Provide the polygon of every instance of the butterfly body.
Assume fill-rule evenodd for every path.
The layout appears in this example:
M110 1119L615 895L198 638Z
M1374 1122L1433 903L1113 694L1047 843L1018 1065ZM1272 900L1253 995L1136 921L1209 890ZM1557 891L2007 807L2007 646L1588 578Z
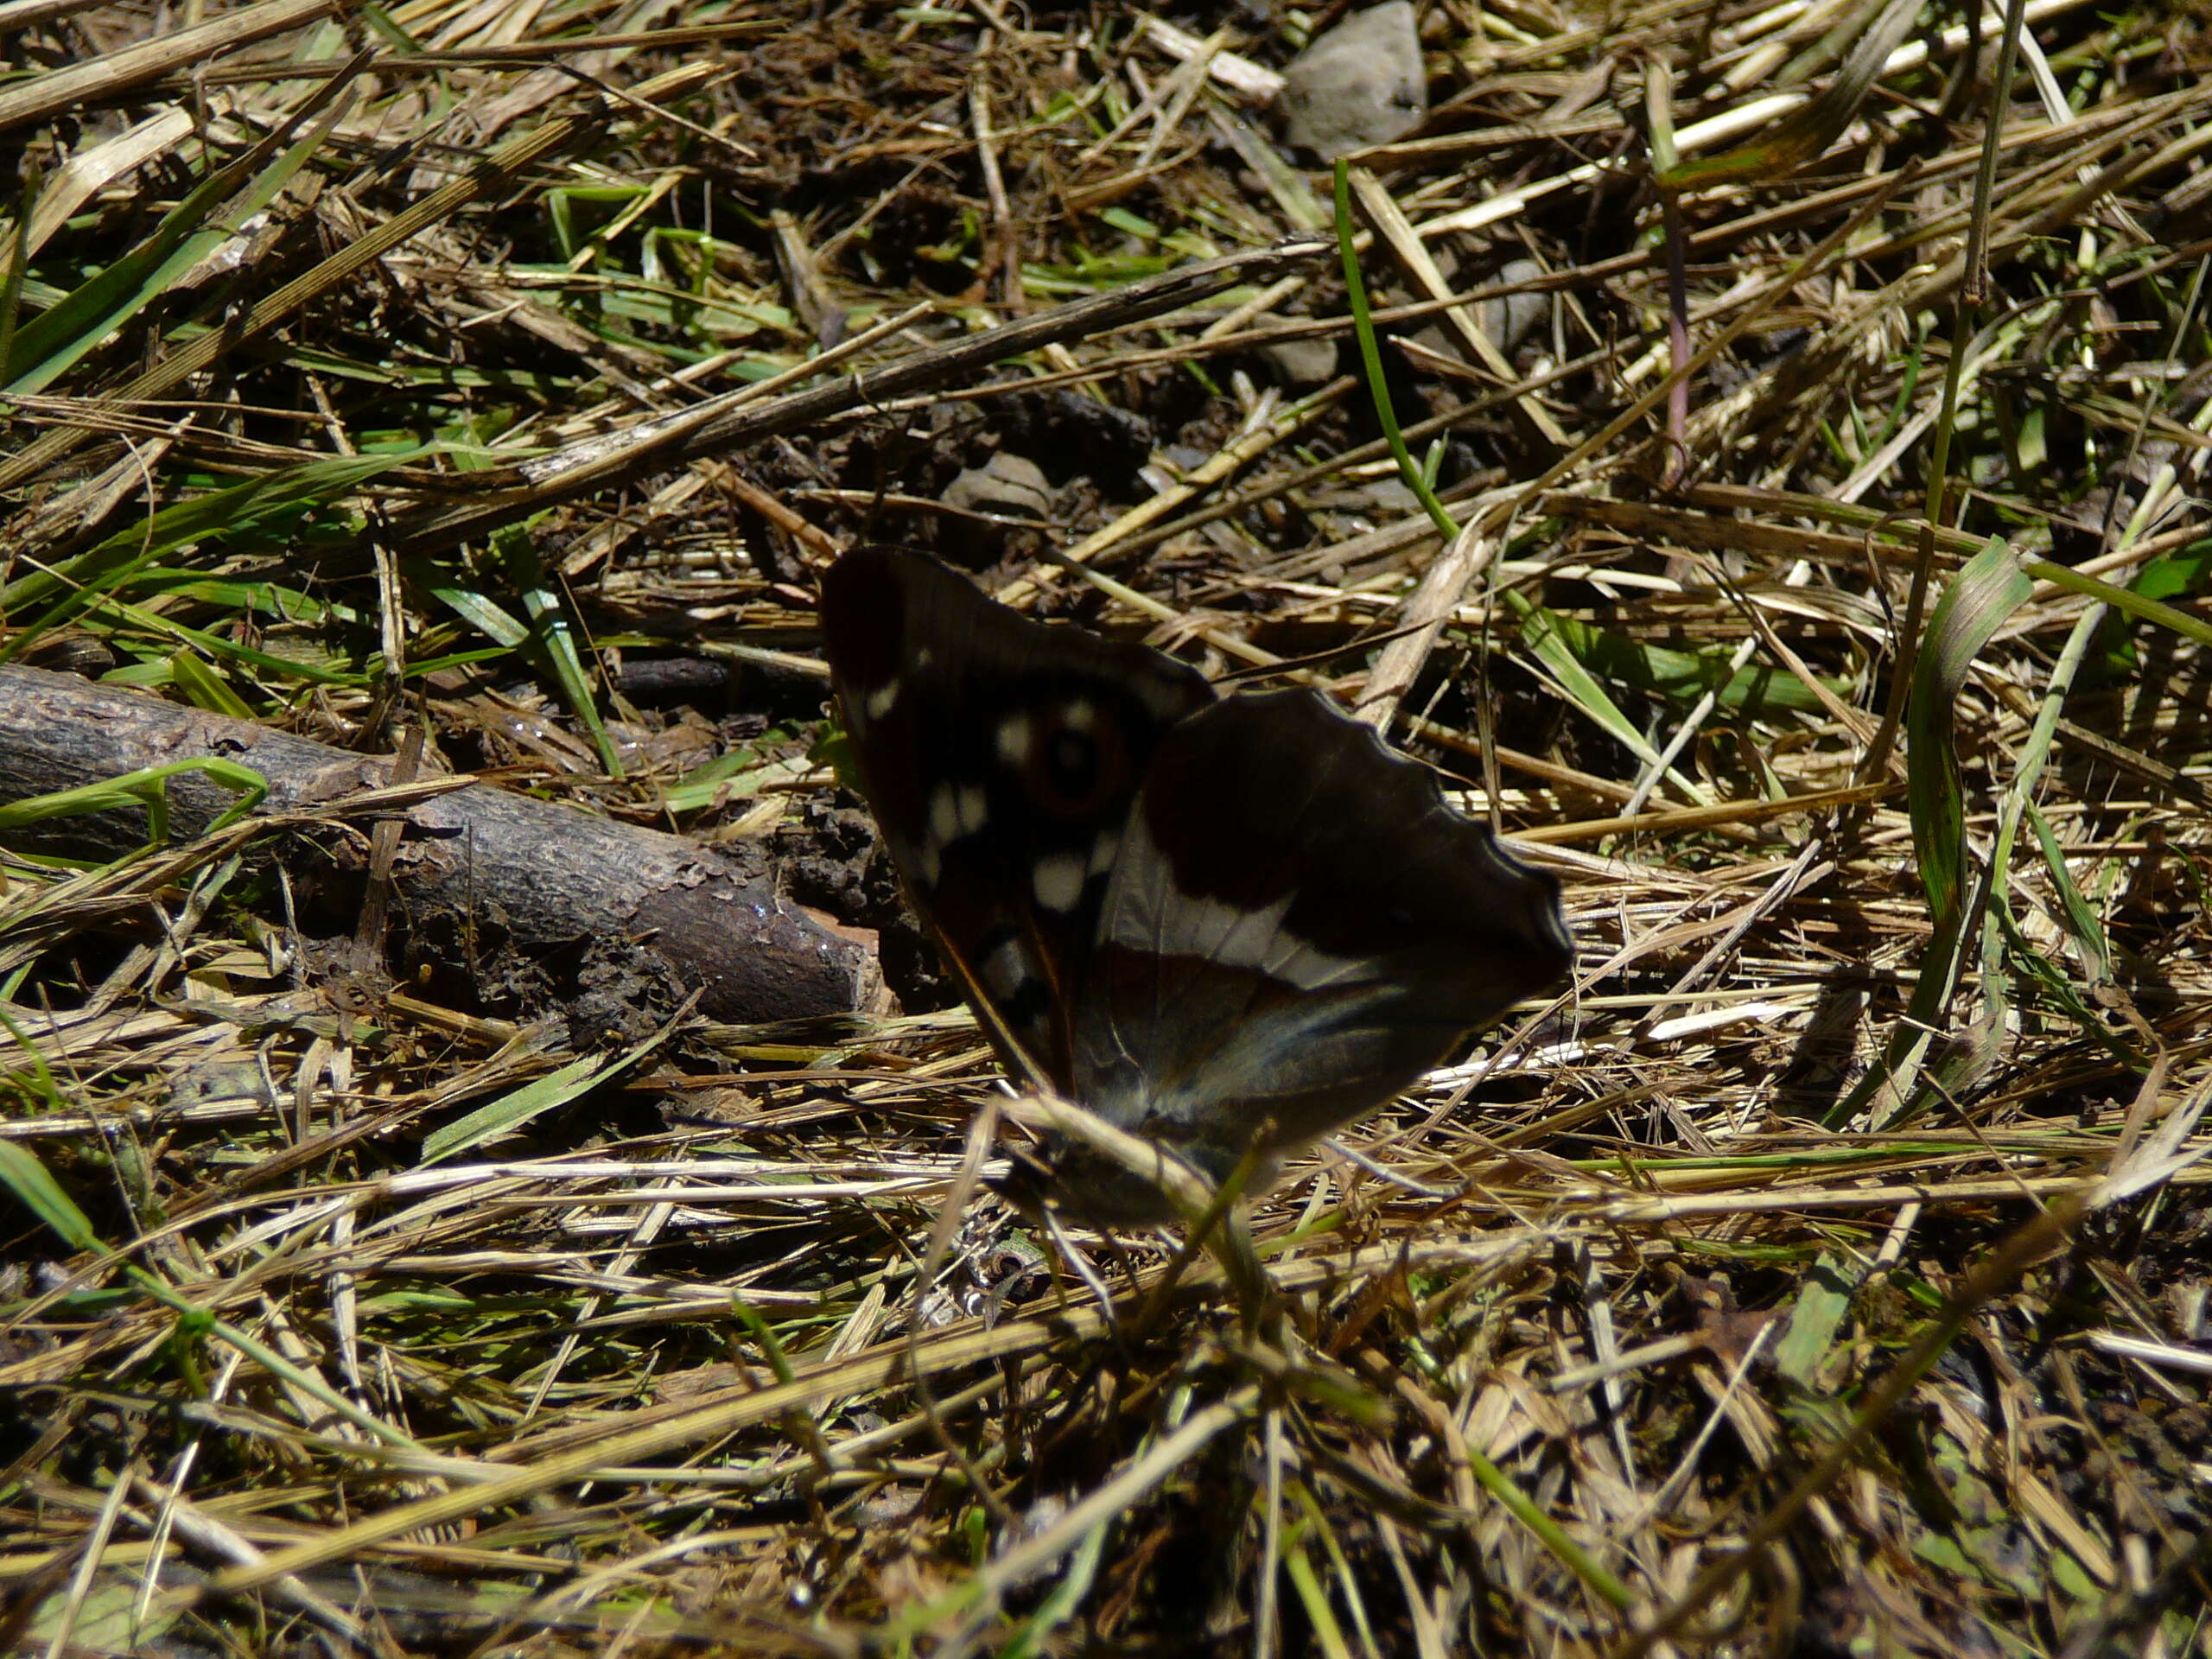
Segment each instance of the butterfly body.
M1462 1036L1559 978L1572 957L1554 882L1505 855L1487 831L1446 804L1433 774L1305 689L1220 697L1196 671L1157 652L1027 619L993 602L956 571L918 555L868 547L844 556L824 580L822 618L834 685L868 797L910 899L1009 1066L1220 1180L1255 1147L1266 1163L1375 1107L1438 1063ZM1149 1184L1064 1154L1052 1195L1087 1218L1109 1224L1160 1218L1166 1208Z

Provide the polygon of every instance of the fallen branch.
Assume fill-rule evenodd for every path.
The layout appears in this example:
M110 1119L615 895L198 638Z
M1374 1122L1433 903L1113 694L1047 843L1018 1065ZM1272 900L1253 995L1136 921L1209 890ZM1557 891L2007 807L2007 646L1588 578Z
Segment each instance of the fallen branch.
M396 911L420 940L426 930L540 960L578 952L619 952L621 968L646 982L664 976L700 996L699 1011L717 1020L758 1021L851 1012L869 1004L878 982L871 949L832 931L779 895L763 874L688 838L621 823L477 784L407 806L391 876ZM238 763L268 780L261 812L295 814L391 785L392 763L65 674L0 667L0 803L60 792L200 756ZM136 805L40 823L41 845L111 856L146 842L146 809ZM183 838L206 832L238 798L197 770L166 779L170 834ZM343 833L314 838L337 868L352 874L368 868L367 839Z

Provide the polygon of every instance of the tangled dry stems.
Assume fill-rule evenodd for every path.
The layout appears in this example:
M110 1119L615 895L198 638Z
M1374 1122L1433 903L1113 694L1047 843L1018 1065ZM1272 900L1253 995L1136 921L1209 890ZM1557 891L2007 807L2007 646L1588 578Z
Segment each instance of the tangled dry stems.
M3 918L14 1188L7 1289L6 1630L26 1647L669 1648L1622 1653L2206 1651L2207 1057L2202 312L2204 39L2183 14L2030 5L2038 46L1990 148L1992 41L1936 18L1810 165L1667 198L1643 156L1655 67L1688 156L1747 139L1693 117L1789 87L1838 13L1652 6L1596 21L1535 4L1431 16L1432 127L1355 159L1364 263L1399 413L1469 537L1452 543L1398 481L1356 365L1329 257L1124 327L1110 302L1130 280L1330 226L1325 182L1282 154L1243 86L1294 50L1296 16L1194 43L1114 13L657 11L622 34L590 9L399 8L404 47L318 4L270 1L165 35L130 11L46 9L21 37L48 72L0 92L39 192L13 246L6 651L372 751L426 727L429 763L727 842L774 840L804 896L880 923L887 893L822 766L808 573L854 537L918 541L991 568L1005 597L1242 669L1304 673L1451 768L1567 883L1583 958L1573 992L1296 1172L1251 1218L1274 1300L1254 1308L1168 1237L1086 1243L1089 1276L985 1197L959 1213L944 1278L917 1282L991 1073L964 1016L927 1013L824 1031L734 1028L656 1006L598 1044L531 993L319 947L344 936L289 874L298 827L252 823L89 870L10 850ZM681 649L725 665L729 715L640 711L619 670ZM1046 521L947 504L950 474L998 449L1050 464ZM2018 550L2002 604L1962 621L1937 605L1991 534ZM1917 651L1964 652L1911 700ZM1018 361L972 339L1027 318ZM1957 760L1957 828L1941 811L1943 748ZM1948 930L1941 887L1980 895Z

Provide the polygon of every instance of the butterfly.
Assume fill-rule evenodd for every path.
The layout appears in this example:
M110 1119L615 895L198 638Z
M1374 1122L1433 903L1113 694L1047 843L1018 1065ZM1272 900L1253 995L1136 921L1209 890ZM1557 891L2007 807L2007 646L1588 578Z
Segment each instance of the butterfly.
M1284 1154L1370 1111L1438 1065L1463 1037L1560 979L1573 960L1555 880L1508 855L1488 830L1446 804L1435 774L1306 688L1222 696L1197 671L1160 651L1019 615L945 564L916 553L867 545L843 555L823 577L820 615L836 704L860 782L912 905L1012 1075L1036 1081L1219 1182L1255 1153L1264 1178ZM1048 1196L1083 1219L1109 1226L1167 1218L1159 1189L1096 1156L1063 1147L1053 1154Z

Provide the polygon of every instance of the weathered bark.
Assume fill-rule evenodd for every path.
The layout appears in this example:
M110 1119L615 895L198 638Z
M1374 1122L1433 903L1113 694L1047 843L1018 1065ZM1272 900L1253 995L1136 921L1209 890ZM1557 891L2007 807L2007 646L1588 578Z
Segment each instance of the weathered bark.
M605 953L612 945L700 995L701 1011L721 1021L756 1021L850 1012L869 1005L878 985L870 949L830 931L724 855L683 837L623 824L479 784L409 807L391 878L396 917L422 936L427 925L452 938L490 939L527 957ZM297 811L389 785L391 763L62 673L0 666L0 800L9 802L111 779L148 767L203 755L234 760L263 774L270 789L261 811ZM32 825L39 844L110 855L145 840L145 812L136 808ZM237 799L234 795L188 772L168 781L173 838L199 835ZM358 873L366 864L362 840L352 835L315 838L338 866Z

